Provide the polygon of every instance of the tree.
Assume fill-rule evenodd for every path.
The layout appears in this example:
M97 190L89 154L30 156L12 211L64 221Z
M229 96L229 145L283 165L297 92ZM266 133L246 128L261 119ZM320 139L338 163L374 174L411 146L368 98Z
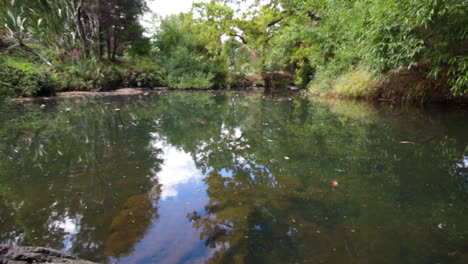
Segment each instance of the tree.
M209 42L197 33L197 31L192 26L193 17L189 14L182 14L178 15L171 15L162 20L159 30L155 36L156 58L162 62L164 66L166 74L166 83L169 87L178 88L204 88L221 87L225 85L227 74L227 60L217 51L213 51L207 48Z

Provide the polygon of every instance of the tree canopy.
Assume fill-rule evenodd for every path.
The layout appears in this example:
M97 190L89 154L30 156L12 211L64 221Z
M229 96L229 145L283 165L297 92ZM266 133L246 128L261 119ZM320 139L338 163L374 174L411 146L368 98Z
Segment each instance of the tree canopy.
M444 97L466 95L468 91L468 16L468 3L464 0L345 0L214 0L193 4L191 12L165 17L150 32L155 32L153 36L144 36L145 29L140 23L140 17L148 9L146 0L41 0L37 1L9 0L0 4L0 31L4 37L14 41L20 46L29 47L33 44L40 44L62 55L53 57L36 49L31 49L42 61L50 66L54 60L64 61L84 59L89 66L107 56L110 60L131 59L128 72L142 79L159 79L153 82L138 80L129 83L164 85L173 88L235 88L259 85L267 87L277 73L294 77L294 81L284 80L284 84L307 88L313 92L324 92L366 97L398 97L434 94ZM86 77L78 87L102 89L100 75L106 75L95 68L92 78ZM262 78L245 78L254 73ZM135 67L143 71L134 74ZM117 78L114 83L125 84ZM3 81L11 86L18 85Z

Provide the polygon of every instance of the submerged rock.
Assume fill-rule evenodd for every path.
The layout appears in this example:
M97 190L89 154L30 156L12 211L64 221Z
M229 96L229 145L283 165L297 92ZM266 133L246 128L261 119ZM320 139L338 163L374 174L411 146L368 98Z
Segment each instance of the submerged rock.
M56 264L60 263L73 264L95 264L95 263L83 260L69 254L60 251L42 247L21 247L4 245L0 244L0 264L14 264L35 263L39 263Z

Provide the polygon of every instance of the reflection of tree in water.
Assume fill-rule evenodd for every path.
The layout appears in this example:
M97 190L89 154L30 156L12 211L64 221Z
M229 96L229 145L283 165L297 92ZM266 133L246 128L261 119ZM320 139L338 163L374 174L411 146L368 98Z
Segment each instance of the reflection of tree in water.
M312 194L295 189L291 189L292 186L272 181L258 181L240 177L224 177L216 171L211 171L205 181L209 185L207 192L210 198L210 203L205 206L206 215L199 215L196 211L188 216L194 223L194 227L201 229L201 238L206 240L206 244L216 250L213 256L207 263L290 263L299 262L325 254L333 244L330 237L332 230L342 221L338 218L340 209L337 204L326 204L314 198ZM318 242L312 246L310 242L314 242Z
M460 191L466 178L466 170L452 166L460 161L461 150L457 147L466 143L466 129L449 127L436 118L427 121L418 114L403 114L392 108L377 111L369 105L339 103L333 104L303 100L251 100L242 96L213 94L174 93L150 102L139 102L62 103L57 105L57 112L40 113L20 122L0 121L5 126L1 127L0 190L0 239L60 248L65 246L67 217L74 219L79 229L72 239L71 251L89 259L103 261L102 252L118 257L128 254L158 216L155 201L145 193L159 183L147 176L156 174L162 161L156 155L161 150L150 147L151 133L158 133L166 142L191 154L199 170L211 171L206 180L210 201L206 206L206 212L195 212L189 216L206 241L216 252L211 259L211 263L248 262L288 263L295 262L363 263L392 263L416 261L450 263L448 252L463 252L461 237L466 235L468 221L461 221L466 212ZM436 138L421 146L420 135L448 135ZM329 183L336 178L340 185L334 189ZM440 234L434 231L440 223L444 224ZM414 144L400 144L402 140L414 141ZM133 221L139 222L134 226L125 224ZM451 167L453 177L447 177Z
M464 180L447 177L452 166L460 157L459 145L466 141L462 130L451 129L452 138L431 135L444 135L443 126L431 119L431 126L415 114L403 119L399 113L387 113L381 117L370 111L364 118L335 108L333 113L325 105L297 100L293 102L255 102L246 115L242 101L232 105L232 109L221 114L223 120L231 120L231 126L221 126L211 136L205 135L193 155L198 167L204 170L214 169L205 180L210 201L205 207L205 212L194 212L188 215L195 228L200 229L202 237L215 252L209 263L290 263L301 262L353 263L374 262L385 259L386 263L440 260L450 262L450 252L464 252L462 238L466 236L467 224L464 216L463 194L458 186ZM441 223L452 223L439 234L434 230ZM414 139L416 147L400 143L403 139ZM330 184L333 179L339 179L340 187L332 188ZM466 259L468 255L461 253L458 259ZM421 139L429 131L433 134ZM427 167L427 161L431 161L431 168ZM379 124L381 118L386 120Z
M121 205L128 201L126 207L136 207L130 203L137 200L150 211L157 208L149 209L147 201L151 196L128 199L138 193L146 193L159 182L151 177L159 170L162 162L157 154L162 150L150 146L151 136L147 132L152 124L152 120L143 120L132 115L142 105L126 99L113 98L109 99L76 101L69 100L47 104L53 111L47 112L39 111L37 106L32 105L26 116L11 117L3 122L0 131L3 137L0 143L0 193L2 200L0 207L0 241L23 245L38 245L67 250L83 258L101 262L104 261L104 250L112 220L121 211ZM139 231L134 232L135 239L142 234L144 222ZM141 220L148 221L143 216Z
M142 239L153 222L159 218L158 209L157 204L160 198L161 190L161 186L159 185L154 187L150 193L137 195L130 197L125 203L122 210L114 218L111 225L111 234L107 240L106 247L106 255L118 258L128 255L133 251L133 247Z

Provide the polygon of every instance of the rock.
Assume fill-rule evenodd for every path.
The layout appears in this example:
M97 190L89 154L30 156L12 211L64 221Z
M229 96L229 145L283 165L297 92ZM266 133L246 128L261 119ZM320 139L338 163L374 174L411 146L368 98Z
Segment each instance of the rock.
M23 247L11 246L0 244L0 264L20 264L33 263L56 264L97 264L92 262L83 260L71 255L57 250L40 247Z

